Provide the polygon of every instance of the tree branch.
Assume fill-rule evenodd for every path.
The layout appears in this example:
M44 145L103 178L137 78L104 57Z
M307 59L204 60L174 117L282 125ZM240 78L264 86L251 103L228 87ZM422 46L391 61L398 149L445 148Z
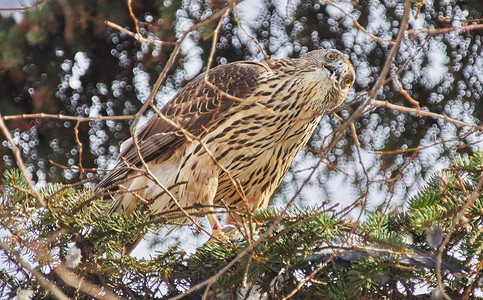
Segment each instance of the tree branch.
M4 120L2 116L0 112L0 128L8 142L9 142L11 146L19 168L29 187L33 196L37 199L41 206L46 207L48 206L44 199L42 195L38 192L29 176L22 159L21 152L20 150L13 140L9 130L4 122Z

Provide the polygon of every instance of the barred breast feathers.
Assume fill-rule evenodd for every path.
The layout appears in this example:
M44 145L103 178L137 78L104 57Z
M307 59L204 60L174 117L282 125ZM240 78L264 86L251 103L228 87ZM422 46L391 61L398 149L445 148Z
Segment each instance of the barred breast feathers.
M147 123L137 130L137 139L139 148L145 163L162 156L168 157L178 148L187 141L186 135L180 130L180 128L197 137L203 129L235 112L232 108L236 108L257 88L259 75L271 70L266 64L254 62L237 62L227 65L219 66L210 70L208 80L212 85L206 84L204 73L198 76L190 82L170 101L161 109L161 114L172 121L169 122L159 116L153 116ZM98 185L98 187L115 189L115 182L124 179L130 173L132 168L128 167L126 161L132 166L140 166L141 162L131 139L127 139L122 145L120 155L114 168ZM220 93L210 87L214 86L223 93L234 97L223 97Z
M211 157L203 153L201 143L214 151L216 161L239 177L245 188L252 187L255 192L250 192L253 207L265 207L271 195L280 182L296 154L306 143L316 126L322 114L339 105L346 97L355 77L352 65L343 54L335 50L317 50L308 53L298 59L284 59L261 63L244 61L216 67L210 70L207 76L203 73L191 81L170 101L160 111L163 117L156 115L137 131L137 140L140 153L147 164L155 170L156 177L163 183L175 186L172 191L179 192L178 179L184 182L201 176L197 170L203 169L204 174L209 167L218 168ZM132 170L142 164L131 138L121 145L121 152L115 166L97 186L113 192L123 183L129 191L142 190L141 196L155 197L163 192L148 178L132 179L133 174L140 174ZM210 171L206 178L209 182L210 189L205 191L201 198L213 198L217 201L225 200L234 203L240 200L231 183L222 172L215 183L214 176L218 173ZM113 206L113 211L119 211L119 206L135 208L136 197L121 195ZM265 151L270 165L262 164ZM167 205L159 202L157 210L162 210ZM198 160L189 160L195 152ZM193 204L184 199L183 204Z

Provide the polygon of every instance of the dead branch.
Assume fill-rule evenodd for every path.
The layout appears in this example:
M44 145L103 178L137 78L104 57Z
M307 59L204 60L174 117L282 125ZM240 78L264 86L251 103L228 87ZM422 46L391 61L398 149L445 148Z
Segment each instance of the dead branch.
M406 34L411 35L416 35L424 33L429 35L442 34L448 33L454 31L462 30L463 31L469 31L483 29L483 24L476 24L474 25L470 25L455 27L451 27L439 29L428 29L408 30L407 29Z
M19 168L26 181L33 196L38 200L40 205L47 208L47 204L44 199L42 195L38 192L27 171L23 162L22 155L20 150L13 140L13 139L7 127L0 112L0 128L4 135L7 140L10 144Z

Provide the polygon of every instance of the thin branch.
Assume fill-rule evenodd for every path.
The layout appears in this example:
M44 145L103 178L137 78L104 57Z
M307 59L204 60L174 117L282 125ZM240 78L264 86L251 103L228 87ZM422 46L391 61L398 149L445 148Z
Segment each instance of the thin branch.
M190 28L179 38L173 51L169 59L158 78L154 85L152 90L147 100L136 115L136 118L132 128L135 128L139 118L154 101L154 99L162 83L166 77L170 69L174 64L174 62L180 50L181 45L190 32L197 30L201 28L216 19L221 17L229 7L229 4L226 7L220 10L215 13L209 18L201 22L197 23ZM242 1L240 0L231 0L236 4Z
M137 34L130 31L114 23L109 21L105 21L106 25L126 34L136 39L140 42L143 43L147 43L163 45L176 45L176 42L172 42L156 40L149 39L145 38L139 33Z
M5 121L11 120L26 119L41 119L39 118L52 119L67 120L71 121L84 122L100 120L130 120L135 119L135 115L119 116L107 116L89 117L71 116L59 114L51 114L40 113L36 114L28 114L14 115L2 116Z
M30 178L23 161L20 149L18 147L13 140L9 130L4 122L4 121L2 116L0 112L0 128L8 142L9 142L11 146L19 168L29 187L33 196L37 199L41 206L48 207L46 203L43 196L38 192L35 186Z
M400 29L395 43L390 52L379 77L373 88L368 92L370 99L363 104L352 114L350 118L337 129L338 132L331 143L324 152L324 157L334 149L336 145L345 133L345 132L352 122L363 114L364 110L372 103L372 100L377 96L377 91L381 88L385 81L385 78L389 70L394 58L398 51L403 38L404 38L406 29L408 25L412 1L410 0L406 0L404 10L404 14L401 23Z
M446 140L441 140L425 146L411 148L381 151L370 151L369 153L375 154L388 155L395 155L393 154L412 152L425 150L435 146L453 142L462 140L463 139L475 133L474 131L470 131L450 139ZM469 143L464 145L465 147L474 144L480 143L482 141L474 141L476 142ZM451 149L456 149L463 148L463 146L459 146L461 147L454 147Z
M158 179L152 172L142 156L140 147L139 147L135 130L139 119L148 107L152 107L156 111L158 116L180 130L186 136L188 140L193 140L194 138L190 133L180 126L169 119L157 110L154 104L154 99L171 66L173 65L179 51L184 40L189 33L203 26L216 19L221 18L231 11L232 6L228 5L225 8L212 15L209 19L194 25L181 36L176 45L166 65L155 83L148 99L137 113L134 121L130 129L132 138L132 142L145 173L149 178L151 180L165 192L187 218L191 222L201 230L207 233L219 242L223 242L218 237L214 237L198 224L194 218L181 206L179 202L169 190ZM240 1L231 1L236 4ZM223 22L222 18L219 22Z
M142 36L141 35L139 27L139 21L134 14L132 7L132 0L127 0L128 8L130 15L133 20L135 24L136 31L138 35L138 36ZM141 42L142 44L142 41Z
M475 25L471 25L456 27L452 27L440 29L428 29L408 30L407 29L406 34L411 35L415 35L425 33L431 35L440 34L444 34L453 31L461 30L466 31L476 30L483 29L483 24L477 24Z
M26 270L32 274L43 288L50 292L54 296L58 299L63 300L69 300L69 298L52 282L46 279L44 275L35 269L31 268L29 264L22 259L19 253L8 245L7 243L0 241L0 247L5 251L14 257L17 262Z
M79 277L67 269L64 264L60 264L54 269L56 273L64 282L72 287L77 289L88 295L89 295L97 299L103 299L107 300L118 299L127 299L125 298L119 297L105 288L101 287Z
M79 134L78 130L79 128L80 122L77 122L75 128L74 127L75 138L78 145L79 151L79 165L80 173L79 178L82 178L83 176L84 170L82 164L82 159L83 147L81 142L79 138Z
M265 52L259 41L257 41L255 37L254 37L250 34L249 33L241 23L241 22L238 16L238 12L236 9L236 7L233 8L234 14L234 20L235 22L239 27L246 35L248 37L256 44L259 49L261 54L263 54L265 61L269 61L269 57ZM287 5L288 7L289 2L288 0Z
M383 84L386 77L388 73L394 58L399 50L403 37L404 39L406 28L407 30L408 25L412 2L411 0L406 0L404 8L404 12L397 38L395 43L391 49L387 59L376 83L369 93L374 97L379 89Z
M218 279L222 275L241 259L251 251L253 250L256 245L257 245L266 238L271 235L277 226L278 226L285 215L286 214L282 213L267 230L267 231L251 244L250 244L242 251L231 261L224 267L210 278L192 287L184 293L169 299L174 300L181 299L192 293L197 290L201 289L205 286L210 285Z
M335 251L328 260L319 266L312 272L297 284L297 285L289 294L282 298L282 300L286 300L290 298L296 294L306 283L313 280L315 275L319 272L324 268L325 268L327 264L333 260L336 256L337 251L336 253Z
M360 106L356 111L339 129L339 134L334 139L327 149L323 153L321 150L321 157L310 173L288 203L285 209L269 228L265 234L251 245L255 245L265 237L267 233L272 232L280 223L281 219L285 216L287 211L301 192L311 179L319 165L320 165L325 157L331 152L346 130L354 120L360 116L371 101L368 101ZM387 74L404 36L404 32L408 25L411 4L411 0L406 0L403 19L401 23L401 27L394 45L388 57L378 80L373 88L369 93L372 99L377 94L377 90L381 87ZM317 274L316 270L313 275ZM309 276L307 280L308 280L312 277Z
M394 77L393 80L395 82L399 89L399 91L403 96L409 102L413 105L417 107L418 111L419 112L420 112L421 109L418 101L412 98L409 94L403 87L402 85L397 78L398 77ZM419 113L420 118L421 116L421 114Z
M380 37L374 35L367 31L357 20L354 16L348 13L343 9L329 0L321 0L327 5L331 5L333 6L343 13L345 17L349 17L353 20L354 24L358 29L367 34L375 41L384 42L390 43L391 45L395 45L395 42L391 40L384 39Z
M471 278L470 283L465 290L462 296L462 299L468 299L470 295L474 290L474 286L476 282L479 277L478 275L481 271L483 268L483 259L480 255L480 260L476 268L476 270L474 270L474 276L470 277Z
M30 7L10 7L8 8L0 8L0 11L26 11L32 8Z
M446 246L449 243L451 236L458 225L459 227L461 223L467 223L465 215L467 211L471 209L481 194L483 190L483 177L482 175L476 188L474 189L465 205L461 208L456 216L452 221L452 225L449 229L444 239L441 244L438 248L437 254L436 269L436 273L438 284L438 288L442 294L446 299L452 299L445 293L444 289L441 272L442 256ZM483 173L483 165L481 170Z
M372 99L370 102L371 105L374 105L379 107L383 107L400 111L405 112L417 114L423 116L440 119L465 127L470 127L478 131L483 130L482 126L477 127L476 125L472 125L449 117L447 116L432 112L419 110L420 109L406 107L398 105L393 104L387 101L377 100Z

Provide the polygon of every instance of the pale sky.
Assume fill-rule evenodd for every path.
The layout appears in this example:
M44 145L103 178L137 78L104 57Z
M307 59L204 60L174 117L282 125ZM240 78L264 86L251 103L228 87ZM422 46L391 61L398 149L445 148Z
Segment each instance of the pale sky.
M24 7L28 6L36 0L0 0L0 8L11 8Z
M29 7L36 0L0 0L0 14L3 16L9 16L13 14L15 19L17 22L21 20L22 15L22 11L20 10L12 10L10 9Z

